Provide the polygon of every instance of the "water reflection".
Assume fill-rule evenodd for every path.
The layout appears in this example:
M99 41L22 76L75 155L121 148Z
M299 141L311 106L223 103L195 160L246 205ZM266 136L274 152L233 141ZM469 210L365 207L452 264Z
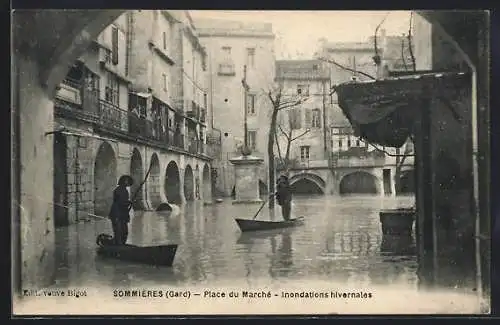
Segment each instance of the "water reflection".
M387 198L359 196L343 197L299 197L295 199L292 212L294 216L306 216L305 225L294 228L241 234L233 218L252 218L260 205L233 205L229 199L217 205L205 206L198 202L190 202L171 213L135 212L130 224L129 244L152 245L174 243L179 245L172 268L140 265L98 257L95 253L95 239L98 233L112 233L108 220L85 223L59 229L56 234L56 244L54 252L56 272L52 274L54 285L69 286L148 286L178 284L194 285L216 281L238 281L250 284L263 280L280 283L285 280L296 279L303 281L328 279L358 286L373 283L401 283L412 287L416 282L416 263L413 238L409 241L385 237L381 234L378 212L381 208L389 208L412 205L413 198ZM274 215L265 207L259 220L270 220ZM281 214L277 210L275 218L279 219Z

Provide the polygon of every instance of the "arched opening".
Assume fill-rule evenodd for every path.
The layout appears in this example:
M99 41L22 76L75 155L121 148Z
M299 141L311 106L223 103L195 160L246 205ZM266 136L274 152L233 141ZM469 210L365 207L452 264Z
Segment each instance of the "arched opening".
M411 170L403 171L401 174L399 182L398 194L411 194L415 193L415 173L413 169Z
M113 191L117 183L117 163L115 154L110 144L104 141L99 148L95 159L94 172L94 213L97 215L107 216L111 206L113 198Z
M165 192L168 202L176 204L181 204L182 202L180 192L180 175L179 170L177 165L173 160L167 166L164 187Z
M185 170L184 181L184 194L186 201L190 201L194 200L194 178L193 171L190 165L187 165Z
M259 180L259 194L260 196L264 196L268 194L268 187L266 183L261 180Z
M160 165L158 156L155 152L151 157L150 167L151 169L147 182L148 196L153 209L155 209L161 204L160 183Z
M347 175L343 177L340 183L339 194L378 194L377 179L374 175L369 173L365 172L359 171Z
M320 195L324 194L324 193L321 187L313 181L309 179L305 178L303 178L296 181L292 184L291 185L291 190L293 194L304 195Z
M53 190L54 216L54 226L57 227L65 226L69 224L68 211L67 204L68 206L68 197L67 192L68 188L67 173L67 143L64 135L57 133L54 136L54 158L53 179L54 177Z
M131 187L131 195L135 194L144 178L144 172L142 158L140 153L137 148L134 148L131 159L130 170L130 174L135 182ZM133 210L144 210L143 193L141 189L137 194L133 203Z
M204 202L208 203L212 202L212 186L210 178L210 168L205 163L203 170L202 176L203 182L202 187L203 185L203 198Z

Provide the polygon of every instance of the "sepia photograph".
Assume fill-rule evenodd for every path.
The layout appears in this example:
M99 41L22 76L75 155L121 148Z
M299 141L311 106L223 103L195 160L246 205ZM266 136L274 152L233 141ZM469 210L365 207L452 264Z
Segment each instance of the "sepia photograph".
M126 10L36 10L12 11L11 209L12 267L12 316L99 315L240 315L451 314L484 315L491 313L490 114L489 102L490 30L489 11L417 11Z

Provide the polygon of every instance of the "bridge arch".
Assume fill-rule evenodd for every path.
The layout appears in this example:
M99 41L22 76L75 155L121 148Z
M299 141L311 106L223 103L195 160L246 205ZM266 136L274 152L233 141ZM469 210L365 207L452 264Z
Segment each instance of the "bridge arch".
M358 170L344 175L341 179L339 183L339 194L378 194L382 193L381 183L378 177L366 171Z
M325 194L326 183L321 176L311 173L301 173L292 176L289 180L293 193L300 194L308 194L312 193L317 194Z

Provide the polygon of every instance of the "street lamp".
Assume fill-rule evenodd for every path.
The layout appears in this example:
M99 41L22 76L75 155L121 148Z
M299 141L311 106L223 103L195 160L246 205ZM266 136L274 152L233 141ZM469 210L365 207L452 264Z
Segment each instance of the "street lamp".
M247 156L251 154L251 150L248 145L248 132L247 115L248 97L248 93L249 87L247 83L247 67L248 66L244 65L244 75L242 80L242 84L244 91L244 144L241 150L241 152L243 156Z

